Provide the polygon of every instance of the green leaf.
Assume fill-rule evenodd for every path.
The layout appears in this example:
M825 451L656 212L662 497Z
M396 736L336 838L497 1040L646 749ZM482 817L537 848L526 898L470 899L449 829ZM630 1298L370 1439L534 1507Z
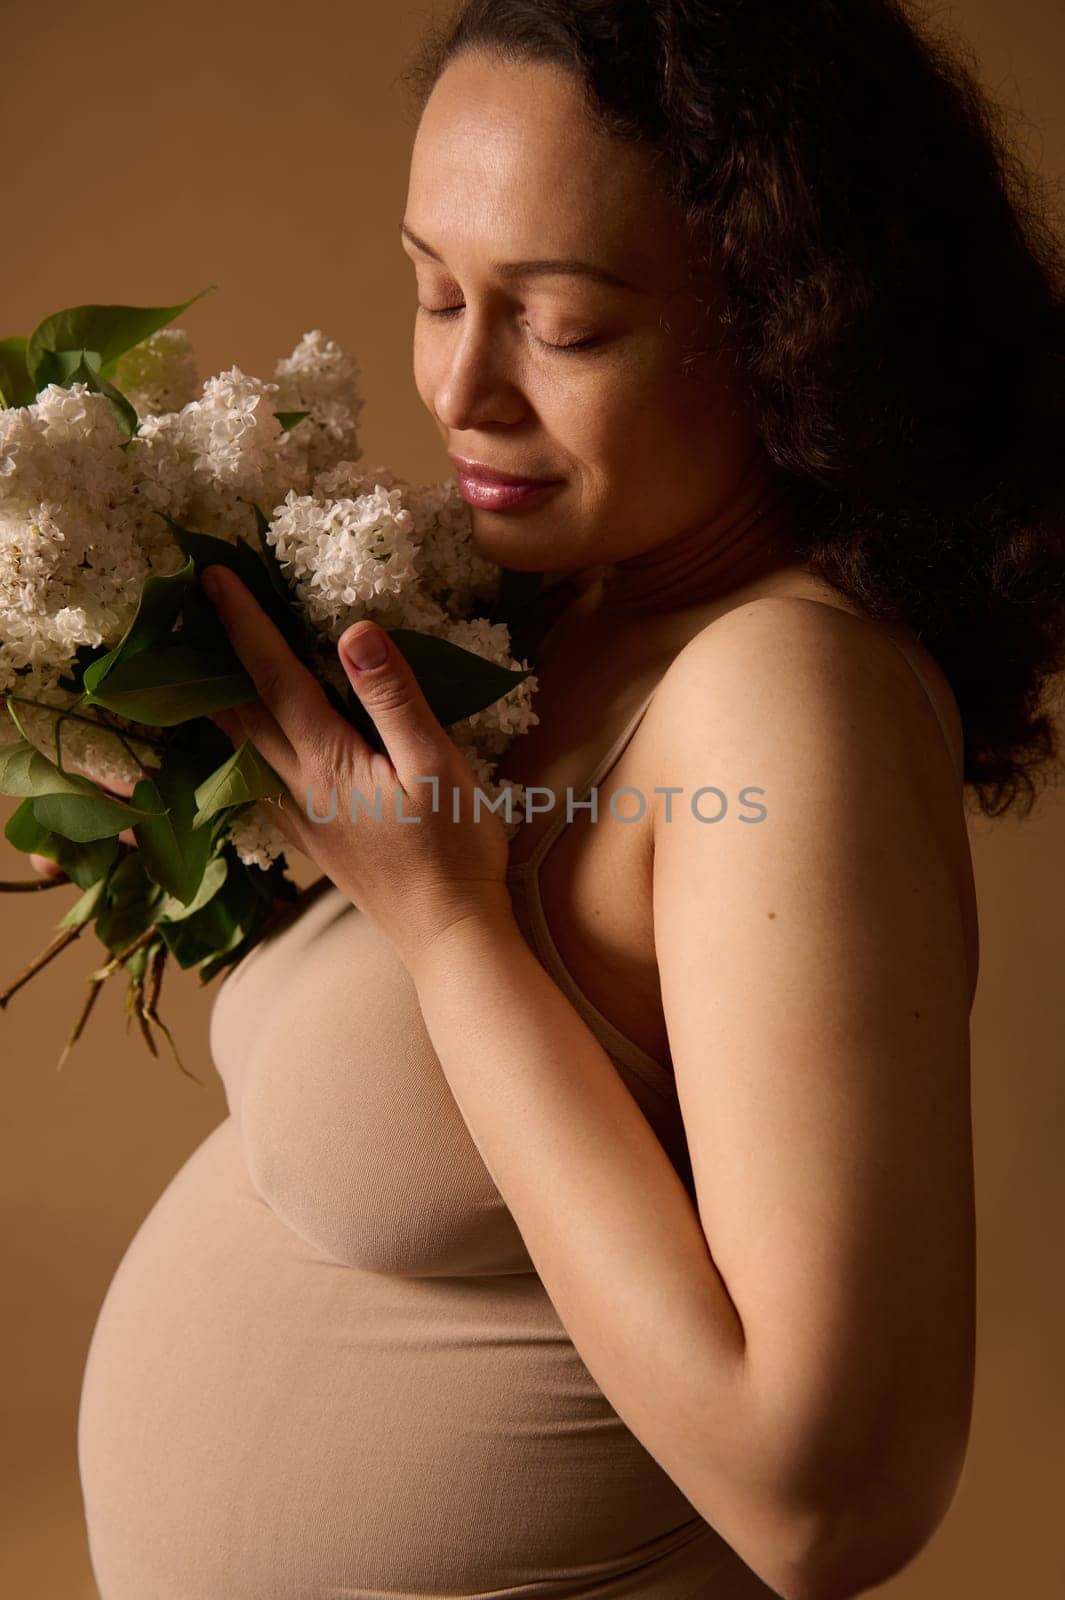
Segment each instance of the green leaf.
M4 829L4 836L16 849L25 853L39 853L48 855L50 859L56 859L51 849L45 848L50 844L52 836L38 823L33 815L31 799L24 799L8 819Z
M208 863L195 896L187 905L179 898L168 895L158 914L161 925L164 920L171 923L183 920L194 915L219 892L226 879L229 870L226 858L220 855L215 857Z
M214 843L211 831L194 827L196 786L210 770L210 762L203 759L200 752L166 751L161 768L153 780L146 780L159 803L167 807L167 815L152 818L134 826L134 834L151 878L166 888L170 896L186 905L192 902L199 890ZM141 783L134 788L133 799L140 800Z
M249 740L244 740L228 759L197 788L195 795L197 810L191 826L198 828L208 819L224 807L242 805L247 802L274 797L286 792L284 783Z
M39 795L32 800L34 816L42 825L70 840L85 842L115 837L146 812L106 796L94 788L92 795L59 793Z
M261 902L249 881L249 870L236 860L219 890L194 914L177 921L160 922L160 934L183 969L209 958L223 955L240 944L256 921L262 918Z
M106 886L106 896L108 904L120 907L131 905L151 891L151 886L144 861L138 852L130 852L118 862L108 876Z
M131 402L101 374L99 352L79 349L74 351L45 352L34 376L40 389L50 382L68 388L76 382L82 382L92 391L102 394L107 398L119 429L129 437L136 433L139 423L137 413Z
M81 842L73 841L54 833L55 853L53 857L72 882L85 889L104 877L120 854L120 846L116 835L108 835L97 839Z
M283 431L288 432L302 420L310 415L310 411L292 411L290 412L279 412L275 413L282 427Z
M211 981L218 972L242 959L252 941L251 933L246 932L227 950L203 959L199 966L198 973L201 987Z
M143 860L152 879L183 900L191 899L197 885L190 881L190 872L181 849L172 816L155 781L151 779L142 779L135 785L132 797L135 802L157 813L144 819L134 827L134 835Z
M81 683L90 694L98 688L111 670L125 660L144 651L164 647L172 641L174 624L194 583L194 565L190 559L177 573L170 575L152 575L143 582L136 612L118 643L85 668Z
M263 929L279 904L298 900L300 892L296 884L286 874L286 865L283 859L277 859L266 869L241 865L242 870L259 903L257 908L248 912L244 919L245 934L233 943L228 948L204 959L199 968L199 979L201 986L211 981L218 972L242 959L256 943Z
M96 784L83 775L63 772L24 737L0 748L0 794L34 797L34 815L39 823L70 838L85 841L121 831L142 814L136 807L105 795ZM78 825L97 827L95 832L72 832L55 821L56 816L67 820L86 819ZM115 819L116 825L112 828L107 819ZM37 809L47 801L46 810Z
M257 698L256 686L233 652L220 657L177 643L165 649L140 652L110 669L100 689L87 695L87 702L98 704L129 719L157 727L167 727Z
M136 307L116 305L91 305L68 308L44 319L29 338L26 359L28 371L36 376L38 366L45 354L58 351L89 350L99 352L104 377L111 377L116 360L128 350L171 322L197 300L216 286L211 285L181 304L167 307Z
M85 924L93 919L104 890L104 881L102 878L88 885L84 891L55 926L62 929Z
M255 514L263 564L275 593L285 607L291 607L295 604L294 596L274 546L268 540L269 521L258 505L253 503L252 508Z
M164 517L181 549L195 560L197 578L207 565L220 564L235 572L279 630L298 658L306 662L317 643L316 637L307 623L289 602L286 589L284 596L279 592L266 562L242 536L232 543L212 536L183 528L164 513Z
M37 392L29 372L26 357L29 341L25 336L11 336L0 341L0 407L19 407L32 404Z
M0 748L0 793L21 797L32 797L34 818L41 826L68 839L83 842L115 836L143 814L140 809L106 795L88 778L82 775L63 772L23 735L19 739ZM18 723L9 701L7 710Z
M435 716L445 727L493 703L532 674L530 670L508 669L442 638L403 628L385 630L409 663Z
M112 955L117 954L151 926L165 897L165 889L150 882L139 851L133 851L121 861L107 879L103 899L106 903L98 913L94 926L97 935Z
M94 787L87 778L64 773L23 736L0 747L0 793L13 796L28 796L52 793L67 793L82 794L90 792Z
M84 889L103 879L118 854L119 848L116 835L83 843L77 843L47 829L35 818L33 798L25 798L13 812L4 830L5 836L15 848L26 853L37 853L55 861L74 883Z
M176 637L178 642L205 653L224 656L233 650L225 628L199 582L192 582L183 604L180 628ZM239 665L239 660L234 656L235 665Z
M72 380L72 376L81 365L91 366L91 370L98 372L100 365L99 352L79 348L53 352L46 352L38 366L37 375L39 389L50 383L67 387Z

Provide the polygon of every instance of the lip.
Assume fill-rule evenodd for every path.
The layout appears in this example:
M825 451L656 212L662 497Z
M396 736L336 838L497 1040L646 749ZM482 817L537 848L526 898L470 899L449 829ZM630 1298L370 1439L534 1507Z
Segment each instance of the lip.
M534 500L539 500L554 491L558 484L545 481L537 484L515 485L490 482L476 478L464 476L460 470L458 481L459 494L468 505L484 510L500 512Z
M557 479L536 478L511 474L449 452L449 457L457 468L461 477L482 484L489 485L528 488L537 488L561 481Z

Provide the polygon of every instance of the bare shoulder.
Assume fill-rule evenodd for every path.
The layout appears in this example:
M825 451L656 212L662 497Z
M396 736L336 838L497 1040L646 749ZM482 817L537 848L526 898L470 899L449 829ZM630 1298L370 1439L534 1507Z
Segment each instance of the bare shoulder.
M747 748L782 738L848 743L857 755L866 746L885 761L900 760L907 774L919 779L918 792L949 812L961 807L955 764L962 765L961 722L949 683L931 656L912 637L901 643L899 630L834 605L791 596L765 596L741 604L704 626L675 657L660 684L649 714L648 740L664 756L691 737L693 717L724 735L731 728Z
M978 952L975 888L961 789L950 750L924 688L882 625L836 607L791 597L766 596L741 604L702 628L674 658L660 683L646 718L646 760L655 773L654 849L683 854L693 848L720 857L727 844L743 842L742 855L772 862L771 835L779 849L802 851L811 870L818 861L827 874L851 873L862 858L870 875L890 874L889 861L938 885L954 906L966 951L970 996L975 989ZM776 823L756 852L752 837L763 830L743 825L769 818ZM947 715L957 716L948 684L939 697ZM678 788L673 817L658 789ZM693 814L691 795L706 790Z

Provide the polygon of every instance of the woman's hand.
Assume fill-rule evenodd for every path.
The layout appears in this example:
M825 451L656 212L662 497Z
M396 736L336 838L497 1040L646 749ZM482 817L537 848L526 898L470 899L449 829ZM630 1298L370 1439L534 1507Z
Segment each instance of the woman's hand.
M365 620L352 625L337 642L338 654L353 687L381 735L387 751L378 753L332 706L320 684L294 653L243 583L225 567L206 568L203 584L236 653L257 687L258 699L211 716L236 747L247 737L288 787L276 819L289 840L305 852L353 903L373 918L409 967L444 931L469 918L514 926L506 880L507 838L501 819L482 802L475 819L473 805L477 781L467 761L432 712L405 658L376 624ZM377 644L384 650L380 664L358 667L353 652Z

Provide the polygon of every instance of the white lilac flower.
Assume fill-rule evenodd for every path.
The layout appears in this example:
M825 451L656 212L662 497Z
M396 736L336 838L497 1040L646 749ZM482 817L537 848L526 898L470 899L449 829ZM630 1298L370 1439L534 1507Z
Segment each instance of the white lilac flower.
M195 399L199 385L197 367L190 340L185 330L173 327L164 327L124 353L117 361L113 383L134 406L139 418L178 411Z
M257 865L265 870L289 847L286 836L271 818L269 802L258 801L230 822L227 829L227 836L233 844L239 858L245 865Z
M324 499L347 497L352 498L372 491L379 486L386 489L403 488L405 483L393 470L383 467L370 470L359 467L357 457L353 459L342 459L316 474L311 489L315 496Z
M57 674L71 661L80 643L99 644L122 631L133 611L122 586L103 581L93 589L91 568L78 565L78 553L85 547L75 510L69 512L57 502L43 502L22 521L0 511L0 680L9 686L12 673L30 667L50 666Z
M61 755L63 768L84 775L104 784L135 782L144 775L144 770L159 766L159 748L148 739L156 736L150 728L112 715L98 707L85 706L78 695L49 680L46 675L31 673L19 677L12 691L17 697L14 707L20 724L32 744L55 763ZM73 707L77 715L63 719L60 712Z
M69 390L50 384L30 406L0 411L0 683L11 689L13 674L25 668L50 669L53 678L70 664L79 645L110 645L118 641L135 612L140 589L152 567L137 536L138 507L130 507L123 437L107 399L77 382Z
M474 541L470 508L461 496L455 480L445 480L423 486L408 486L403 503L412 511L420 544L420 571L427 586L454 618L465 618L474 613L479 603L492 601L498 593L501 569L481 555Z
M199 449L194 475L195 490L190 507L191 526L235 539L238 533L250 534L256 525L250 502L257 502L267 517L283 497L289 480L283 449L284 434L276 413L276 385L246 376L236 367L205 383L202 399L180 414L190 416Z
M381 488L357 496L326 499L317 494L299 496L291 490L275 513L266 535L289 578L306 618L332 638L364 615L386 613L418 583L412 516L402 508L400 491Z
M126 478L122 435L108 400L78 381L68 389L49 384L28 407L0 409L0 504L15 511L46 500L66 500L74 494L92 510L104 511L122 494Z
M281 448L284 434L276 413L277 386L247 375L235 366L205 382L201 398L186 405L180 412L145 418L130 447L131 465L140 495L150 505L192 529L235 542L238 536L252 537L257 526L251 503L258 503L266 516L281 498L289 471Z
M361 389L361 370L358 361L320 330L306 332L289 357L277 361L274 376L277 385L276 408L282 412L305 411L311 414L286 433L281 449L288 470L287 483L299 493L308 493L317 475L343 461L357 461L362 454L357 435L364 401Z
M352 462L345 461L315 479L315 494L366 493L376 487L400 490L403 507L410 512L419 549L418 566L423 586L453 619L473 615L479 602L489 602L497 596L501 569L480 554L475 544L470 509L452 478L423 485L411 484L386 465L363 471Z
M139 495L143 504L150 509L163 511L180 521L193 492L193 477L198 451L193 432L183 420L183 412L143 417L128 450L132 493Z

